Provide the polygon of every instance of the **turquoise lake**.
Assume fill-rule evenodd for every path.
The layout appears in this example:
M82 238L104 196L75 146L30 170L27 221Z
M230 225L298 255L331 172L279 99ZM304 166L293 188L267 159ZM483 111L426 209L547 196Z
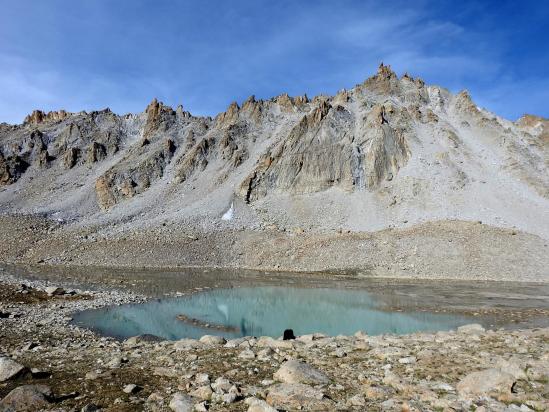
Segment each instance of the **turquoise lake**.
M402 334L420 331L434 331L449 330L474 321L470 317L421 311L392 311L376 300L375 295L363 290L266 286L257 286L209 290L180 297L156 299L144 303L118 306L80 312L73 315L73 323L93 330L103 335L122 339L142 334L156 335L165 339L198 338L206 334L220 335L229 338L245 336L265 336L280 337L285 329L292 329L296 335L318 332L333 336L341 334L350 335L360 330L372 335L389 333Z

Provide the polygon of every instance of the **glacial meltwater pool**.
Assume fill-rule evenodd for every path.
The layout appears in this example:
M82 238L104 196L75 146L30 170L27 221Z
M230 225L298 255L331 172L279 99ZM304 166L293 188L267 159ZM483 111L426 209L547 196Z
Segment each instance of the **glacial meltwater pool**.
M387 333L403 334L419 331L431 331L448 330L478 320L467 316L443 314L425 311L391 311L378 302L375 295L364 290L267 286L256 286L215 289L175 298L164 298L151 300L145 303L118 306L80 312L73 316L73 322L77 325L91 329L101 334L122 339L142 334L152 334L166 339L197 338L206 334L220 335L229 338L245 336L281 336L285 329L292 329L296 335L320 332L328 335L353 334L360 330L372 335Z

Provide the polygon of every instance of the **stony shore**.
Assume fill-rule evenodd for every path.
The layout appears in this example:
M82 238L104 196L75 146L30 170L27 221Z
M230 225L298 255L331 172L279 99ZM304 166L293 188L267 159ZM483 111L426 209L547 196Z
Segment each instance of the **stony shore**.
M369 336L366 331L350 336L327 337L319 334L298 337L294 340L250 337L227 341L218 337L206 336L199 340L163 341L144 336L129 339L123 342L103 337L70 324L71 314L78 310L145 300L144 296L125 290L57 291L56 287L67 286L38 281L25 281L22 288L20 278L2 272L0 294L0 379L0 411L23 410L26 401L30 410L87 411L97 410L122 411L148 410L155 411L229 410L268 411L282 410L489 411L541 411L549 409L549 329L507 330L485 331L481 326L467 326L453 332L419 333L401 336L388 335Z
M149 226L145 222L136 230L134 223L127 225L82 226L76 223L62 222L35 216L0 215L0 263L76 266L143 268L173 268L198 267L243 268L285 272L324 271L350 273L370 277L413 279L439 279L489 281L538 282L549 283L549 242L537 236L515 230L493 227L480 222L448 221L431 222L400 229L393 228L372 232L357 232L315 231L299 228L286 232L269 226L246 229L223 230L218 227L199 227L194 223L169 223Z

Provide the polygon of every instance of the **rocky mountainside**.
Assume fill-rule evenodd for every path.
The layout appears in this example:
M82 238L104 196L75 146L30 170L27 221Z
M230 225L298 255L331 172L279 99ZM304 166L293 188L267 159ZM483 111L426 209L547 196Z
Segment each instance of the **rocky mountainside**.
M33 111L21 125L0 124L0 208L3 213L44 214L76 225L115 224L119 227L178 223L210 229L239 228L254 230L263 228L290 229L317 232L338 230L367 231L437 220L479 220L495 226L515 228L549 239L549 121L529 114L512 123L476 106L466 91L456 95L406 74L400 78L387 66L381 65L376 75L349 90L342 90L334 96L292 97L284 94L268 100L257 100L252 96L240 105L233 103L215 118L194 116L179 106L175 110L154 99L142 114L116 115L108 109L87 113Z

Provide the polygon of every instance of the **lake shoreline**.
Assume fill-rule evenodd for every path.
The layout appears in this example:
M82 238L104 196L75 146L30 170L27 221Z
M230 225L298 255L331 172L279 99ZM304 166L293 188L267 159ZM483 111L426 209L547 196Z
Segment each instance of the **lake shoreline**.
M61 222L34 215L0 215L0 262L8 264L78 267L179 270L185 268L199 268L206 267L296 273L319 272L341 273L360 277L390 279L459 280L475 282L492 281L536 282L549 284L549 241L538 236L514 230L468 221L450 220L427 222L404 228L390 228L369 232L302 231L291 232L266 229L204 229L197 223L144 226L137 230L121 225L104 224L89 226L82 222Z
M222 343L216 338L209 339L153 342L137 338L122 342L100 336L69 324L72 312L86 308L145 301L148 297L131 290L103 288L91 291L77 290L74 295L47 296L43 290L54 283L8 275L5 270L0 272L3 294L0 311L14 315L0 320L0 353L23 365L36 368L52 376L46 379L25 375L0 385L0 398L22 384L47 384L58 397L46 407L80 408L91 404L123 411L150 409L167 410L174 398L183 397L199 407L209 406L209 410L248 410L253 403L295 407L296 398L286 391L305 391L300 395L315 393L307 405L342 410L389 410L407 407L419 409L488 407L491 411L516 402L540 409L547 405L542 374L538 372L548 360L549 329L533 329L484 331L476 328L462 332L417 333L406 335L357 336L324 337L320 335L300 338L295 341L250 338ZM520 391L515 393L503 386L488 388L485 394L472 394L462 389L469 374L491 369L496 359L500 374L520 386ZM330 380L325 383L281 383L275 372L290 359L297 359L327 375ZM137 385L136 392L123 390L130 384ZM20 294L22 280L27 286L28 293ZM54 285L68 289L71 285L59 282ZM60 401L62 394L71 395ZM15 289L6 292L8 286Z

